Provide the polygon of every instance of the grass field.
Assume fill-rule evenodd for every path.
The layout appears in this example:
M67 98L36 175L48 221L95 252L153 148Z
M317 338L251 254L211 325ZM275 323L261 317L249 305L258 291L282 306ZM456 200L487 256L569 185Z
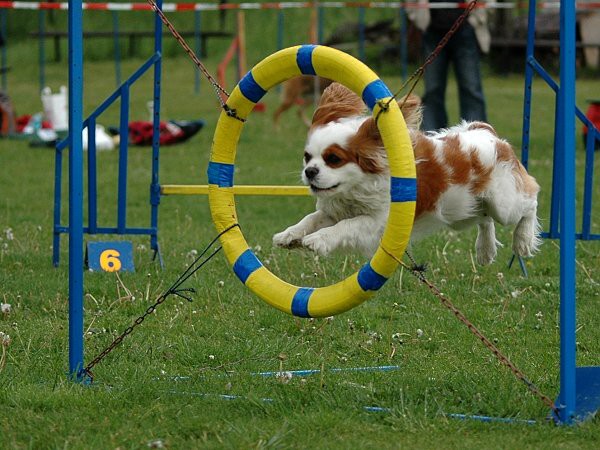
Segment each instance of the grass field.
M573 427L557 427L547 421L549 410L486 349L447 309L409 274L399 271L372 300L342 315L323 320L300 320L275 311L243 287L220 254L185 284L196 289L192 304L172 296L94 369L95 382L87 387L68 380L68 269L67 238L62 239L60 268L51 265L54 152L49 148L30 147L27 140L0 140L0 300L8 311L0 314L0 331L11 337L3 349L4 366L0 366L0 448L324 448L371 449L390 448L596 448L600 437L597 418ZM429 264L428 277L550 398L558 396L559 326L559 243L546 240L538 256L526 262L530 277L524 278L516 266L509 270L511 229L499 229L499 240L505 244L495 264L483 268L473 264L474 232L438 234L413 249L415 258ZM160 202L159 239L165 262L164 271L153 261L147 238L134 238L135 273L84 273L86 362L90 361L154 302L215 236L205 197L166 197ZM312 198L238 198L238 214L245 236L265 264L280 277L301 286L324 286L348 276L365 262L357 254L318 258L304 252L273 249L270 237L315 208ZM210 86L204 80L199 94L193 91L193 66L184 56L164 60L163 115L165 119L204 119L207 126L188 143L161 148L161 183L202 184L219 109ZM279 101L277 92L265 96L266 112L251 115L238 148L236 184L298 184L305 128L291 111L279 131L273 129L270 116ZM577 365L599 365L600 339L597 312L600 295L600 252L597 243L577 243ZM535 83L530 168L542 186L539 216L547 226L551 185L554 99L548 87ZM497 76L486 72L485 87L491 124L518 148L522 121L523 81L521 75ZM150 148L130 148L128 225L149 225ZM40 111L34 47L23 44L11 51L31 61L10 71L9 92L20 115ZM115 226L117 152L99 153L100 225ZM115 88L112 61L93 61L85 65L85 110L87 114ZM146 120L146 102L151 99L151 78L145 75L132 91L131 120ZM579 106L598 94L598 79L578 79L577 96ZM68 79L65 64L48 64L46 78L54 90ZM514 423L488 423L450 418L453 413L516 419ZM256 374L265 371L289 371L316 368L320 373L281 379ZM106 126L118 124L118 103L99 120ZM579 188L585 156L578 137L577 162ZM402 81L388 71L382 76L393 91ZM131 74L143 60L126 60L122 73ZM448 96L452 117L456 120L456 93L453 86ZM350 368L396 366L391 371L354 371ZM592 230L600 232L600 217L595 206ZM218 60L206 60L213 74ZM111 237L86 235L87 241ZM600 194L600 185L595 183L595 200ZM365 407L383 408L377 413Z

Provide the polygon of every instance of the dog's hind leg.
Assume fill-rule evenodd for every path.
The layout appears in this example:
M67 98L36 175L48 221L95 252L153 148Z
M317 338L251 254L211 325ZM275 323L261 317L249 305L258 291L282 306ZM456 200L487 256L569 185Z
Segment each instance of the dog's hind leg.
M497 253L497 246L499 243L496 239L494 219L486 215L478 224L478 233L476 241L476 252L477 262L482 265L490 264L495 260Z
M539 236L540 226L536 214L536 209L534 208L523 216L518 223L513 233L513 243L512 247L514 254L525 257L531 257L538 249L541 243Z

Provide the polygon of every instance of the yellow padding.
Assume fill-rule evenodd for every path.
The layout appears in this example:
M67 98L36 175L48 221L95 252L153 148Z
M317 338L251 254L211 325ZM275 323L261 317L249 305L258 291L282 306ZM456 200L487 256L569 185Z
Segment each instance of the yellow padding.
M225 255L237 275L253 292L270 305L284 312L302 317L326 317L344 312L360 304L372 296L394 272L408 242L414 217L415 201L402 195L393 202L380 246L371 260L356 273L333 285L315 288L298 287L282 280L269 271L251 251L239 227L234 227L220 236ZM313 73L342 83L360 96L366 91L369 99L379 101L373 109L389 160L391 176L413 182L416 175L413 152L406 125L396 102L390 101L388 107L379 115L381 105L392 98L381 95L392 95L371 69L353 57L336 49L320 46L297 46L282 50L268 57L255 66L233 91L227 102L228 108L235 109L239 118L246 119L261 95L276 85L296 75ZM223 187L211 183L207 188L212 218L219 233L237 223L234 194L260 193L292 192L289 187L266 187L234 186L229 174L225 182L215 178ZM213 167L232 169L235 161L237 143L244 125L242 121L222 113L217 124L210 159ZM163 192L178 193L204 192L205 187L163 187ZM308 193L305 186L293 190L293 195Z

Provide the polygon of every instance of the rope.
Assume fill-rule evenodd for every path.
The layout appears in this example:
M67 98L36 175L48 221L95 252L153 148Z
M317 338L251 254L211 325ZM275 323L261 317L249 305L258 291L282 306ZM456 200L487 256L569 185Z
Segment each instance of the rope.
M411 255L407 251L406 254L414 266L410 267L402 261L397 259L393 254L383 249L389 256L393 258L403 267L408 270L420 281L427 286L432 293L440 300L442 304L452 312L458 320L464 324L494 355L498 359L500 363L509 368L516 378L523 382L527 388L558 416L559 414L559 409L551 398L543 393L534 383L530 381L522 371L505 355L497 348L495 344L491 341L471 322L467 318L440 290L440 289L427 279L424 274L425 270L423 265L417 265Z
M227 115L243 122L246 120L238 117L235 110L230 108L225 102L221 94L228 98L230 94L219 84L200 60L181 35L174 27L164 14L162 10L159 8L154 0L147 0L151 7L156 13L164 24L179 43L198 68L211 84L220 103L221 107L226 113Z
M194 261L177 279L168 290L159 296L155 303L148 307L144 313L139 317L128 327L110 344L84 368L80 372L86 375L93 383L94 376L91 369L101 361L119 345L129 335L133 332L136 327L143 323L146 318L155 311L157 307L165 301L170 295L174 295L190 302L192 302L190 295L196 292L194 288L181 288L182 285L195 273L199 270L215 256L222 248L221 245L201 262L199 262L221 236L232 229L240 225L234 224L222 231L211 241Z

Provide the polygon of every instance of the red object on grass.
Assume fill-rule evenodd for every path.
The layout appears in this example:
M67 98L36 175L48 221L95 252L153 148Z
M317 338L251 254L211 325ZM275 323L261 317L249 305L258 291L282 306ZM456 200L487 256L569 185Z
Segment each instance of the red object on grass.
M590 121L596 128L598 130L600 130L600 100L589 100L589 106L586 112L586 116ZM588 128L584 123L583 128L583 132L584 136L587 135Z

